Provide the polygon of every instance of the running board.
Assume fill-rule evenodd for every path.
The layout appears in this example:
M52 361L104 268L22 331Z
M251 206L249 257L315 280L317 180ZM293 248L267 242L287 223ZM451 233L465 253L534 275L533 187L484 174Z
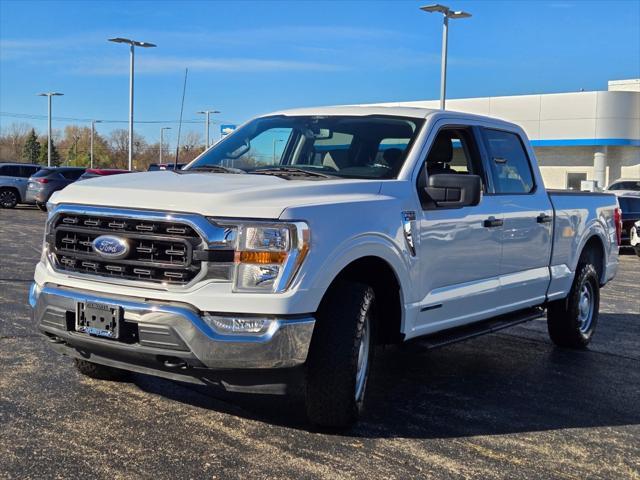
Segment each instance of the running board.
M414 343L427 349L432 349L474 338L483 335L496 332L513 326L522 323L536 319L544 316L545 310L540 307L535 307L467 325L446 330L412 340L410 343Z

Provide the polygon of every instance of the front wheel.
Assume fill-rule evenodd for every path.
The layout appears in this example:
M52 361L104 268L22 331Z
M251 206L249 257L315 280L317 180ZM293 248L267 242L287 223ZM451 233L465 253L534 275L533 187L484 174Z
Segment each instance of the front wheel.
M548 329L551 340L558 346L572 348L585 348L591 340L598 320L600 295L598 274L593 265L589 263L583 263L578 265L575 279L569 294L565 299L552 302L548 306L547 317Z
M308 419L314 424L324 427L347 427L356 421L363 409L366 387L374 351L375 295L372 288L363 284L347 281L338 281L327 294L318 312L307 363L306 407Z
M9 188L0 189L0 208L8 209L13 208L17 205L18 201L18 194L14 190Z

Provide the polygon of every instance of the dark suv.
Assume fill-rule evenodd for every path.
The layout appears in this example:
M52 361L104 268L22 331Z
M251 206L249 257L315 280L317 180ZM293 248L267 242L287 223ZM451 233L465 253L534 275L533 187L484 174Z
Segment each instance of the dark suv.
M41 210L46 211L46 204L52 194L57 191L76 181L85 172L85 168L68 167L52 168L46 168L41 169L29 178L26 195L26 203L35 203Z
M0 208L13 208L20 203L26 203L27 180L41 168L40 165L19 163L8 163L0 162Z

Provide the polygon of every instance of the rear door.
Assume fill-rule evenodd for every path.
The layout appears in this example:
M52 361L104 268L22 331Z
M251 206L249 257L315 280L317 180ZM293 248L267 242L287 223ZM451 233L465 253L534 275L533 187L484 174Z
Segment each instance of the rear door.
M504 226L502 230L502 251L500 264L501 304L509 311L543 303L545 299L550 277L549 270L552 243L553 213L551 202L542 184L538 184L525 143L517 132L482 127L480 131L483 138L484 162L492 181L492 191L488 194L499 200L504 218Z
M421 299L417 322L411 336L420 335L461 325L492 316L496 305L500 305L499 274L503 232L501 208L501 200L497 197L484 195L479 205L454 209L425 206L417 215L419 239L416 249L419 264ZM431 146L420 174L417 189L422 187L425 167L428 175L445 172L463 175L476 174L484 177L478 141L473 127L442 124L436 124L436 133L430 142Z

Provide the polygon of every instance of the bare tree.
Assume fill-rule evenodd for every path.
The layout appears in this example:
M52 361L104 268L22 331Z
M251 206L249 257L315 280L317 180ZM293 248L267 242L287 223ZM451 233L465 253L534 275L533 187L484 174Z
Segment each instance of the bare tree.
M13 123L5 128L4 127L0 133L0 160L5 161L20 161L25 143L28 135L33 127L26 123Z

